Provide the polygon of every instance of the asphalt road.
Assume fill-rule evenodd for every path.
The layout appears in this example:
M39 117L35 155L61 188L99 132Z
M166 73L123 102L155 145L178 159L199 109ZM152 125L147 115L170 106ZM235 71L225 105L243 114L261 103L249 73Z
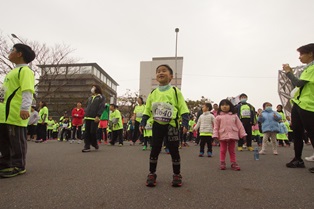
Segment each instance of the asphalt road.
M8 179L0 179L0 209L25 208L43 209L48 208L73 209L112 208L126 209L133 208L176 208L180 209L187 208L270 208L274 209L281 208L291 208L314 209L314 174L305 169L294 169L286 168L285 164L293 157L293 148L278 148L279 155L275 156L271 154L260 156L260 161L254 161L253 152L245 151L237 153L238 162L241 167L241 171L232 171L228 162L226 171L219 170L219 147L214 147L214 154L212 158L198 157L199 147L193 145L189 147L181 149L183 185L180 189L171 187L172 174L171 157L163 152L160 156L157 169L157 187L149 188L145 186L146 177L148 173L149 151L142 151L140 145L132 146L126 144L122 147L101 145L99 150L88 153L81 153L83 145L52 141L45 144L29 143L27 159L27 174ZM309 156L313 154L312 146L304 146L304 156ZM313 167L314 163L306 162L307 168Z

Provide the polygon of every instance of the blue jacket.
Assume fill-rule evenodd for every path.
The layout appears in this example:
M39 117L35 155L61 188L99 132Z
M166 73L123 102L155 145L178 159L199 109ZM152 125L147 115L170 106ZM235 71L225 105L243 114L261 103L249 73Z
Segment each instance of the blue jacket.
M275 111L272 110L270 111L263 110L261 115L258 117L258 121L262 123L262 131L263 133L268 132L275 132L279 133L280 129L279 126L279 122L282 118L280 114Z

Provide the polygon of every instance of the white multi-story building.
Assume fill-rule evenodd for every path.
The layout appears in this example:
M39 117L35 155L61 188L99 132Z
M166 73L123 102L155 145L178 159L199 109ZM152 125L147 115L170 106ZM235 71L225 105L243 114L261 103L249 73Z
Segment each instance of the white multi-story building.
M163 64L167 64L168 65L172 68L173 72L173 80L171 81L171 85L175 86L181 89L182 83L183 60L183 57L155 57L157 58L152 58L152 61L142 61L140 64L140 81L139 94L145 98L147 98L148 94L154 89L158 86L158 82L156 80L156 69L159 65Z

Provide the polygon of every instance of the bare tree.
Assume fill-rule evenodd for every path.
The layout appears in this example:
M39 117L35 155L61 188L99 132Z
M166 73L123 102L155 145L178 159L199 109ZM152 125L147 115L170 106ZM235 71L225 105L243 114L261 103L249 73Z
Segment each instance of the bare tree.
M39 65L48 65L46 64L52 65L67 64L77 62L78 60L70 57L70 55L74 50L70 46L63 44L57 44L53 47L50 47L45 44L42 44L36 41L30 41L26 39L22 38L17 38L25 44L29 45L36 53L36 57L34 61L30 65L35 74L35 77L37 80L35 87L41 84L41 82L46 81L49 79L53 79L61 73L58 69L56 69L50 72L43 72ZM13 37L0 33L0 76L8 73L15 66L9 61L8 56L10 49L14 44L15 39ZM70 72L75 74L75 71ZM44 75L49 75L49 77L47 76Z
M133 116L133 112L137 102L137 98L139 97L139 93L137 92L131 92L131 90L129 89L127 89L126 93L123 95L117 98L118 102L119 109L124 117L126 118L130 118Z

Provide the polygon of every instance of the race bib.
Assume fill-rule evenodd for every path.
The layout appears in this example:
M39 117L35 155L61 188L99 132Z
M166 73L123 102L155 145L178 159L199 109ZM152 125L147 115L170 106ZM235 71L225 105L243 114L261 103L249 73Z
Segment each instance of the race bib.
M243 117L250 117L250 110L242 110L241 115Z
M152 130L152 124L148 123L147 123L145 127L146 130Z
M68 124L63 124L62 126L63 128L67 128L68 126Z
M136 113L136 118L142 118L143 117L143 113Z
M153 117L155 121L164 122L165 122L169 123L171 120L173 115L174 109L172 105L168 103L160 102L156 102L152 104L152 111Z

